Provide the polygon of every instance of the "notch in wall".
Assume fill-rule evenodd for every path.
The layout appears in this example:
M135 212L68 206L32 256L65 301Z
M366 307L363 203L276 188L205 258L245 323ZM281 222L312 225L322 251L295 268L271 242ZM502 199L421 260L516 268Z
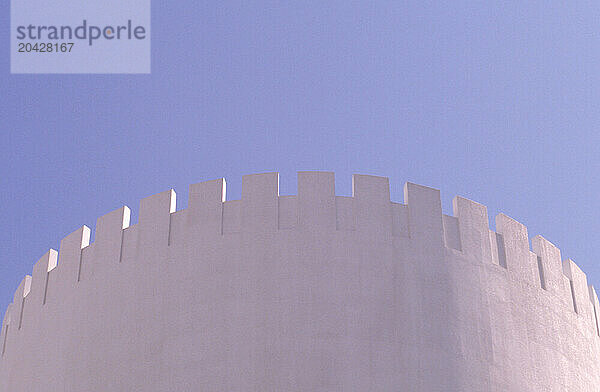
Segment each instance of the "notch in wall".
M569 279L570 289L572 300L573 306L575 313L579 313L575 293L573 280Z
M1 354L3 357L6 349L6 346L8 331L9 326L8 324L4 326L3 336L2 343L2 347Z
M6 310L3 321L2 328L0 331L0 344L2 344L0 353L0 357L3 357L6 350L7 338L10 322L11 324L11 314L12 304L9 304Z
M593 308L594 310L594 312L596 327L597 334L600 338L600 327L598 317L598 313L597 308L595 303Z
M501 234L497 233L493 233L497 249L497 261L500 266L506 269L507 269L506 250L505 245L504 238Z
M600 337L600 303L599 303L597 294L594 287L591 285L588 286L590 300L592 304L594 319L596 330L597 335Z
M49 249L36 263L33 268L32 275L32 287L31 289L32 293L28 300L28 304L43 305L47 302L46 301L48 289L49 273L57 266L58 252L53 249Z
M544 269L542 261L542 258L539 256L537 256L537 263L540 281L541 288L545 290L547 290L545 278Z
M18 320L19 318L18 325L18 330L20 330L22 326L23 313L24 309L25 301L25 297L29 294L31 287L31 275L25 276L14 295L13 303L18 304L18 315L19 313Z

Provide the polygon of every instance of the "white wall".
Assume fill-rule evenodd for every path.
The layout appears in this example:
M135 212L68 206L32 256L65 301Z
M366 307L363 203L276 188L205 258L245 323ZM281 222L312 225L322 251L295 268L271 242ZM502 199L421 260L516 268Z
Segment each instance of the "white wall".
M595 391L600 383L600 343L596 314L600 309L595 291L587 286L586 277L572 261L561 261L559 249L538 235L532 241L534 253L530 250L526 227L502 214L496 218L497 234L489 230L486 207L459 197L454 199L454 217L442 215L439 191L410 183L405 185L405 204L391 203L387 178L357 175L353 179L353 197L335 197L333 173L301 172L298 177L298 196L278 196L278 175L274 173L243 176L242 200L224 202L224 179L191 185L188 209L175 212L175 192L168 191L141 200L139 223L130 227L127 206L99 218L93 243L89 244L89 228L83 227L62 240L59 254L49 250L19 287L5 317L0 338L0 392L7 391L429 391Z

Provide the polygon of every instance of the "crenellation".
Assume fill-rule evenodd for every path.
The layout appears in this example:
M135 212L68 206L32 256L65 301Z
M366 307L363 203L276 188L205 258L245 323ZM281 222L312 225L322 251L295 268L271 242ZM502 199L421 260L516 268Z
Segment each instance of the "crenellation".
M542 236L538 235L532 239L532 250L540 259L541 267L543 271L544 278L546 289L552 293L566 305L570 303L571 299L570 287L565 285L561 254L560 250L553 244Z
M573 306L573 311L578 314L577 305L577 298L575 295L575 287L573 283L573 277L571 265L571 259L562 260L562 268L564 276L566 277L569 283L569 289L571 296L571 303Z
M510 275L515 279L537 286L539 281L538 275L537 260L531 259L527 228L522 224L502 213L496 216L496 230L502 237L506 259L506 265ZM501 250L499 245L499 252Z
M48 278L49 272L57 265L58 253L55 249L51 249L43 255L36 263L33 268L32 275L32 279L31 294L28 298L28 303L37 307L46 304L46 296L48 285Z
M386 177L381 177L369 175L362 175L354 174L352 178L352 193L354 201L354 208L356 228L370 237L372 236L380 239L391 238L392 234L392 207L390 197L389 179Z
M188 235L192 238L198 238L208 235L221 235L223 232L223 210L226 199L226 182L224 177L216 180L208 181L190 185L189 190L187 221L187 228L190 232Z
M175 190L171 189L145 198L140 201L138 228L139 233L138 240L138 249L142 254L151 253L159 251L164 252L168 245L171 219L171 214L176 211L176 195Z
M298 184L298 221L299 227L309 230L335 230L336 226L336 207L335 184L334 173L328 172L298 172L297 178Z
M7 307L5 310L2 325L2 327L6 327L9 323L10 325L11 317L11 309L13 305L12 302L7 306ZM4 328L1 330L4 331Z
M199 183L193 184L189 186L189 192L188 209L200 212L208 205L222 203L226 201L226 182L225 177L213 180L205 181Z
M91 242L89 245L81 249L80 266L79 268L78 279L77 281L80 282L91 279L98 270L106 268L101 263L99 259L95 254L96 244L95 242Z
M130 226L123 230L123 237L121 251L119 257L119 263L127 263L135 260L138 246L137 245L139 241L139 223Z
M250 233L254 234L259 233L276 231L278 227L278 210L279 188L279 173L263 173L261 174L244 175L242 179L242 201L241 217L242 231L245 233Z
M442 219L444 234L444 242L447 248L448 247L462 252L462 247L460 234L459 229L459 222L458 218L444 214L443 213Z
M176 194L172 189L141 200L138 224L130 226L131 211L125 205L97 219L94 243L90 244L90 229L84 225L61 240L60 252L50 249L34 265L32 275L24 277L5 313L0 334L0 378L8 356L18 361L36 353L37 348L14 355L14 348L30 340L42 348L45 341L59 335L55 349L68 341L68 351L90 342L98 334L111 344L100 326L70 342L61 330L72 330L71 319L80 317L81 310L98 305L107 293L106 280L114 279L114 288L124 289L139 266L156 265L131 285L129 296L140 295L137 301L148 310L164 302L180 307L169 311L169 317L191 305L171 296L169 287L145 286L163 279L202 281L203 287L189 286L186 296L193 299L193 291L214 295L193 305L205 326L223 325L223 329L232 328L225 319L203 320L205 311L224 305L223 314L243 310L259 297L265 313L269 306L302 306L317 298L319 309L333 309L339 323L357 335L375 332L378 338L395 336L386 328L395 323L405 323L398 332L400 346L415 335L461 340L451 343L464 348L482 330L493 330L491 337L468 349L500 364L515 359L508 354L511 349L524 353L528 344L538 353L552 352L558 359L570 355L563 366L578 369L600 346L599 339L584 352L569 354L571 347L589 338L600 339L600 307L595 289L587 284L587 277L571 259L561 260L560 249L540 235L533 237L531 251L526 226L501 213L496 218L497 233L489 229L487 207L459 196L453 199L454 217L442 213L439 190L406 182L403 204L390 201L389 178L354 174L352 197L335 196L335 174L328 172L298 172L298 195L279 196L279 173L244 175L241 200L226 201L225 178L190 185L188 209L176 211ZM240 319L259 324L267 322L272 333L290 317L308 321L313 308L300 315L290 314L277 322L249 313L240 313ZM242 250L223 248L257 241L264 244L251 250L265 259L253 264L242 262L246 256ZM414 353L422 362L436 357L436 350L449 342L431 343L426 354ZM326 289L311 286L313 281L296 281L298 277L325 282L329 276L335 282ZM343 291L328 304L315 295L337 289ZM67 320L29 339L53 317ZM515 385L494 372L487 385ZM588 377L568 385L589 385L595 379L582 368L578 371ZM237 294L260 288L261 292L238 303ZM505 368L505 374L528 368L532 361ZM457 333L457 326L470 317L477 318L469 328ZM347 335L335 333L336 341L326 343L334 351ZM302 247L321 238L318 252L307 251ZM278 241L292 241L303 237L303 242L290 242L286 251L278 250ZM197 258L196 262L168 263L179 257ZM359 300L356 310L336 301ZM273 335L273 346L286 339L287 335ZM142 320L132 303L127 308L138 321ZM444 361L457 361L452 353L442 352ZM125 317L117 317L123 328L132 328ZM269 299L268 288L277 288L277 298ZM218 289L228 292L223 303L217 294ZM308 347L315 342L307 335L302 342ZM402 312L402 317L388 317L391 310ZM277 257L285 259L285 265L273 265ZM160 323L162 319L155 313L151 322ZM118 352L117 345L106 348L107 352ZM110 304L100 310L110 315ZM396 346L388 346L390 359ZM351 346L357 352L371 349ZM261 272L247 269L261 265ZM568 384L564 380L547 385ZM285 279L287 288L276 279ZM31 361L41 367L42 360ZM272 237L278 230L287 232ZM198 271L190 270L198 262ZM372 322L373 317L386 322ZM219 336L216 329L209 336ZM352 324L369 320L369 324Z
M61 240L59 249L58 270L59 271L58 276L61 288L66 288L75 285L80 279L82 255L82 249L88 246L90 242L90 229L84 225Z
M13 299L14 318L14 326L16 330L20 330L22 326L22 320L25 302L25 297L29 294L31 286L31 275L26 275L22 280L14 294Z
M541 289L546 290L546 282L544 270L543 266L541 262L541 258L538 255L531 251L529 251L529 264L533 266L534 270L535 279L535 285Z
M589 288L590 300L592 304L594 319L594 324L596 328L596 333L600 338L600 303L595 289L593 285L589 285Z
M11 310L14 304L10 303L7 307L5 311L2 324L2 328L0 330L0 361L2 360L6 351L7 338L9 331L9 327L11 323Z
M131 210L124 206L98 218L93 253L86 268L98 268L104 263L121 262L123 258L125 237L139 236L135 249L166 240L168 246L174 237L185 236L197 228L197 235L205 233L231 234L241 232L243 216L250 225L259 225L254 218L263 223L268 222L275 217L279 231L298 227L333 228L350 231L367 227L381 235L390 235L410 238L411 226L415 237L437 238L441 224L442 237L444 244L478 260L487 260L507 268L531 283L538 284L581 312L596 309L579 305L585 275L577 268L576 280L571 277L570 262L560 262L560 250L540 235L532 239L533 252L528 250L527 228L504 214L496 216L498 234L489 229L486 206L458 196L453 199L454 216L442 215L438 190L410 183L405 184L405 199L408 204L393 203L389 199L389 178L366 175L353 175L353 197L335 196L334 174L330 172L298 172L298 196L278 196L278 173L268 173L245 176L243 200L226 201L226 182L223 178L190 185L189 209L175 212L175 191L169 190L143 199L140 203L140 224L129 228ZM61 240L59 282L80 280L83 249L89 246L90 229L84 226ZM45 303L48 287L49 273L57 264L58 252L51 250L34 266L31 303ZM571 284L564 284L573 281L574 303L571 297ZM539 257L538 268L531 268ZM135 244L128 240L129 249ZM381 226L381 221L390 223Z
M546 273L546 269L543 264L542 259L541 257L536 254L532 252L535 257L537 262L541 288L545 290L548 290Z
M506 264L506 255L504 249L504 242L501 234L499 234L492 230L489 230L489 238L491 249L491 256L492 264L498 265L506 269L507 265Z
M589 290L586 275L577 265L572 259L565 259L562 264L565 276L570 280L575 312L587 321L592 325L596 323L593 320L593 310L591 306L592 304L589 300Z
M492 252L492 246L489 233L489 223L487 207L483 205L457 195L453 200L453 212L459 223L458 225L461 243L461 249L466 256L485 263L491 263L493 259Z
M404 201L408 208L408 215L409 229L411 240L419 246L427 247L433 249L443 244L444 240L443 235L442 210L441 205L440 191L432 188L407 182L404 186Z
M97 219L94 242L95 246L95 259L93 269L102 268L102 264L119 264L122 251L124 232L130 225L131 211L127 206L123 206L104 215Z
M389 178L385 177L369 175L354 174L352 177L352 197L358 200L370 200L378 204L384 204L390 202L390 195Z

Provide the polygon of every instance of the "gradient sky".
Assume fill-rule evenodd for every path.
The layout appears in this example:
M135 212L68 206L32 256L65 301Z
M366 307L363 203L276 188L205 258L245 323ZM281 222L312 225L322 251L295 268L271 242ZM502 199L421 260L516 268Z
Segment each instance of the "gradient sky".
M281 194L295 194L297 170L327 170L336 172L336 194L350 195L352 172L390 177L392 201L403 201L402 186L406 180L441 189L444 212L451 214L451 199L458 194L487 205L492 227L495 214L504 212L528 226L530 238L540 233L561 248L564 258L572 258L587 274L589 282L600 287L600 175L600 3L544 1L492 2L355 2L349 1L255 2L209 2L185 0L176 2L152 2L152 75L9 75L9 2L1 3L0 41L5 43L0 61L0 205L0 313L4 312L23 276L50 247L57 249L62 238L84 224L94 229L96 218L124 204L132 209L132 222L136 222L139 199L172 187L178 192L178 209L186 207L188 184L226 176L229 200L240 198L242 174L279 170Z

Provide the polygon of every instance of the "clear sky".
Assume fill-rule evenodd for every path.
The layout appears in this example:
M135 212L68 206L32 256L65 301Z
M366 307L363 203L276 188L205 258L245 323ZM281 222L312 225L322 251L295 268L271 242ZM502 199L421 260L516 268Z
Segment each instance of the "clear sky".
M50 247L58 249L60 239L84 224L94 229L96 218L124 204L130 207L136 222L139 199L173 187L178 193L178 208L186 207L188 184L226 176L229 200L240 198L242 174L279 170L281 194L296 194L296 170L335 170L337 195L350 195L352 172L390 177L392 200L403 202L402 186L406 180L441 189L444 212L451 214L451 199L458 194L487 205L492 224L495 215L502 211L528 226L530 237L540 233L560 247L564 258L571 257L587 274L590 282L600 287L600 175L600 2L519 1L515 2L359 2L345 1L260 2L209 2L196 1L152 2L152 75L9 75L9 1L1 4L0 40L5 43L0 61L0 212L0 314L4 311L21 279Z

